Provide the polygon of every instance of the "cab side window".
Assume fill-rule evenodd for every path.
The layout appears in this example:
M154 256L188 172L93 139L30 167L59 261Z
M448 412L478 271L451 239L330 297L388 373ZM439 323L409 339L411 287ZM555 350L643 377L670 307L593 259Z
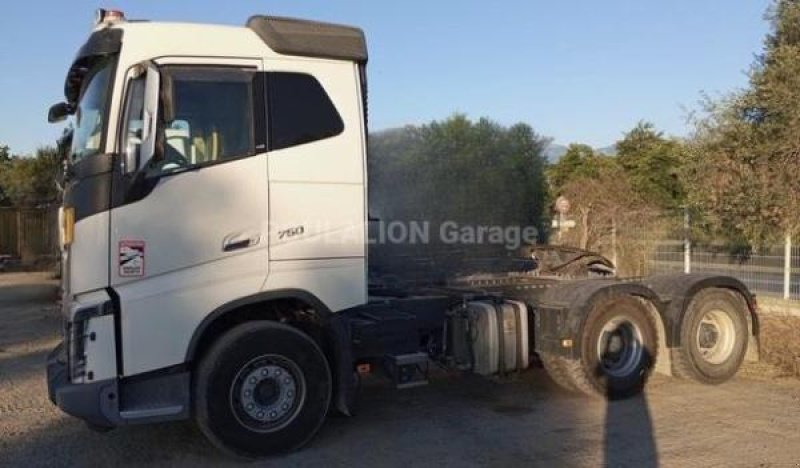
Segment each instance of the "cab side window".
M325 139L341 134L344 129L344 124L340 115L322 85L312 75L290 72L268 72L267 77L267 99L269 111L269 121L270 149L277 150Z
M160 140L158 144L163 157L159 158L159 172L167 173L184 168L214 163L254 154L253 101L253 81L256 74L255 70L226 67L167 66L162 68L162 95Z

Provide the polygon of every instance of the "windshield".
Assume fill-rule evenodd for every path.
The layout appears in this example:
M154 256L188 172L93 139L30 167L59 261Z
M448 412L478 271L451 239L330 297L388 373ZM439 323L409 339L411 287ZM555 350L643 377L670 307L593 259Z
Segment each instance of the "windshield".
M71 154L74 162L90 156L98 154L102 151L101 145L105 130L107 103L110 97L110 82L113 68L115 61L111 58L104 58L95 64L88 73L75 114L74 131Z

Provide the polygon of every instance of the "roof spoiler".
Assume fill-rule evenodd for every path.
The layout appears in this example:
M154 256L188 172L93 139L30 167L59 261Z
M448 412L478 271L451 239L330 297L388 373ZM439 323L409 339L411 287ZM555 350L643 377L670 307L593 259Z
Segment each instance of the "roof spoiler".
M368 57L365 36L361 29L349 26L290 18L260 15L256 15L248 19L246 26L257 34L269 48L279 54L354 61L362 64L367 62Z

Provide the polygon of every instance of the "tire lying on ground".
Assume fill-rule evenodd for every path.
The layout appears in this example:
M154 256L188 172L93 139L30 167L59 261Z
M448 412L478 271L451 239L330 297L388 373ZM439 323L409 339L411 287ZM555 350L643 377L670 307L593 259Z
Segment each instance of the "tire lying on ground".
M626 295L614 295L594 305L586 320L580 342L581 360L575 360L557 356L546 355L541 357L545 368L556 383L566 390L613 399L625 398L640 393L653 368L658 347L656 325L645 304L637 298Z
M324 422L331 401L332 379L326 358L317 344L303 332L283 324L266 321L256 321L236 326L218 339L197 366L194 387L194 412L196 422L204 434L218 447L236 456L254 458L299 448L312 438Z
M731 378L738 370L746 354L748 339L748 328L746 316L747 306L739 294L730 290L718 288L703 289L695 295L688 306L681 325L680 338L680 346L673 351L673 373L678 377L689 379L708 384L719 384Z

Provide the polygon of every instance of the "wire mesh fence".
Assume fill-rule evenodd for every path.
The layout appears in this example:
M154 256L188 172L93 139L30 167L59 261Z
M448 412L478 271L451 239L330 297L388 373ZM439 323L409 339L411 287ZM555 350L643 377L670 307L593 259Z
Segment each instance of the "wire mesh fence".
M758 247L716 238L707 233L701 233L702 229L693 217L682 211L678 212L644 213L633 218L628 217L628 223L618 223L612 228L606 229L607 235L584 247L601 253L615 261L619 275L625 277L647 276L666 273L691 272L716 274L735 277L747 285L750 290L759 295L800 301L800 239L787 239L784 243Z
M779 297L783 297L785 284L785 254L783 246L774 246L744 255L731 254L724 252L710 251L701 247L696 247L692 254L692 271L720 274L736 277L748 286L748 288L759 294ZM798 286L797 282L800 275L789 275L789 299L797 299Z

